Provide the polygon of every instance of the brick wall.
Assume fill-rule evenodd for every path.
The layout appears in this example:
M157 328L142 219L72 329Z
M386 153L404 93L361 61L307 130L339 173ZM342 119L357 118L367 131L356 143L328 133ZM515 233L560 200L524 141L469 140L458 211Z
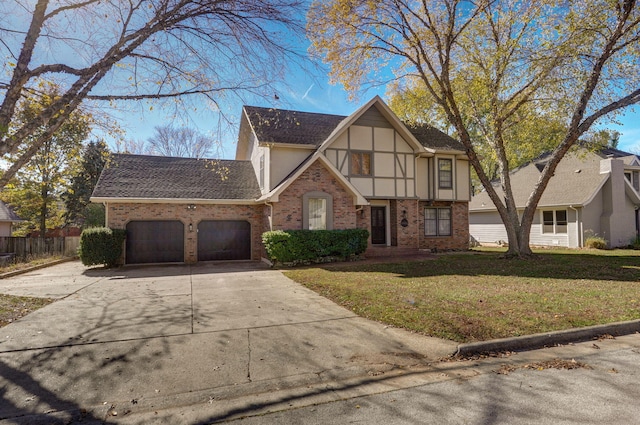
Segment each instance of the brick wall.
M419 244L421 249L442 250L467 250L469 247L469 233L468 206L468 202L434 202L431 206L424 202L420 202L418 210L419 214L418 219L419 226L418 233L420 239ZM434 207L450 207L452 211L452 235L445 237L433 237L424 235L424 208L429 206Z
M356 215L353 197L323 165L316 161L285 190L279 197L279 202L273 203L272 230L292 230L303 229L303 195L308 192L318 191L330 194L333 198L333 229L347 229L356 227Z
M259 260L261 256L262 244L261 239L263 220L263 211L264 205L209 205L197 204L195 209L188 209L186 204L136 204L119 203L108 205L107 217L108 221L107 226L113 228L125 229L128 222L136 220L179 220L184 224L185 234L185 263L193 263L197 262L197 227L199 222L203 220L247 220L251 225L251 255L253 260ZM192 231L189 230L189 224L192 224Z

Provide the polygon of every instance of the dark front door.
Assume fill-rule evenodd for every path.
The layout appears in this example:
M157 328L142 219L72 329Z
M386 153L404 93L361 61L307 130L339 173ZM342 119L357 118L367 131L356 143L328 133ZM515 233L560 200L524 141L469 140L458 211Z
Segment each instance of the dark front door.
M377 207L373 206L375 207L371 207L371 236L372 244L386 244L386 207Z
M178 221L132 221L127 224L126 228L127 232L126 243L126 264L132 264L174 262L184 262L184 226L182 222Z
M251 226L249 222L245 221L217 221L210 220L200 222L198 226L198 261L229 260L246 260L251 259Z

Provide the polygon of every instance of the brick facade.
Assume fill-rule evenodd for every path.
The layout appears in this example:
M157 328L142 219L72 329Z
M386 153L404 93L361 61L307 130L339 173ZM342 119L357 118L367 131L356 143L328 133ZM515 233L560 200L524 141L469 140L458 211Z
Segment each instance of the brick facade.
M468 208L468 202L434 202L429 204L422 201L419 204L419 213L418 220L419 226L418 230L420 237L420 243L419 245L421 249L429 249L438 251L457 250L467 250L469 247L469 231ZM452 236L442 237L424 236L424 208L429 207L451 207L452 232Z
M264 205L220 205L198 204L195 209L188 209L188 204L150 203L139 204L119 203L109 203L107 211L107 226L116 229L126 229L127 222L140 220L144 221L159 220L179 220L184 224L185 254L184 262L189 263L197 263L197 225L204 220L247 220L251 225L251 256L253 260L260 260L262 247L261 236L263 229L263 211Z
M333 229L347 229L356 227L356 214L353 197L321 163L315 162L279 195L279 202L273 203L272 230L294 230L303 229L303 195L308 192L314 191L325 192L333 197Z

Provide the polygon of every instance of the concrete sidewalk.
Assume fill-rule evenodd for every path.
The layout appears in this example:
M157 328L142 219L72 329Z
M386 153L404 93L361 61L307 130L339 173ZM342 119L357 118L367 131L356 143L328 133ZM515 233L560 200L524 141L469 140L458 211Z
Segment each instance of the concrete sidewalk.
M52 304L0 329L0 416L11 423L49 423L55 420L89 423L148 421L156 412L181 406L202 406L242 399L244 404L253 396L269 394L282 398L315 391L331 392L335 386L349 385L383 375L391 376L428 367L429 363L456 352L457 345L453 342L420 336L365 320L258 263L245 263L127 268L116 270L86 269L78 262L71 262L0 281L0 293L61 298Z

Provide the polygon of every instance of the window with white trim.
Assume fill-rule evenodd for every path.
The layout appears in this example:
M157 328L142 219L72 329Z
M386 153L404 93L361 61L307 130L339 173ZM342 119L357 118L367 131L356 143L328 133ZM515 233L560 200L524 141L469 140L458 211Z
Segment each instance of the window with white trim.
M542 234L566 234L568 229L567 210L543 210L542 213Z
M424 212L425 230L425 236L451 236L452 230L451 208L425 208Z

